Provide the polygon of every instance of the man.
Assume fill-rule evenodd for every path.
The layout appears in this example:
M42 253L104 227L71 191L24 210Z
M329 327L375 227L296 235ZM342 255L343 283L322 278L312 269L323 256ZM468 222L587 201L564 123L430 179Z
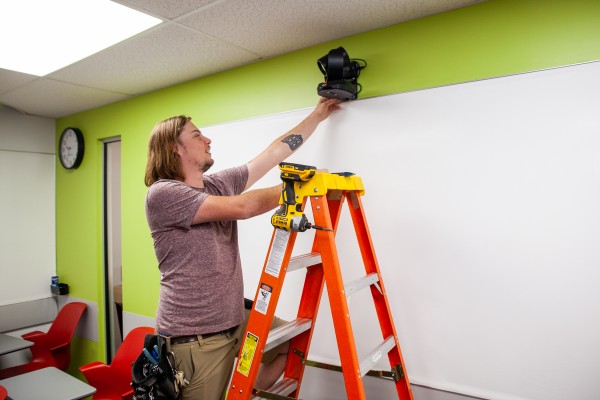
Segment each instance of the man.
M174 352L177 366L189 383L182 393L185 400L218 400L224 397L228 381L247 321L247 315L244 311L243 282L238 243L237 221L259 215L277 207L282 186L246 191L257 181L301 146L313 133L319 124L338 108L338 100L321 98L316 107L307 118L291 130L274 141L256 157L246 164L211 174L205 174L213 164L210 151L211 141L185 116L172 117L158 124L151 133L145 179L145 184L149 187L146 199L146 215L153 239L161 276L161 287L156 321L158 334L168 337L169 349ZM285 366L288 345L284 344L264 355L255 386L261 389L269 388L282 373ZM277 318L273 325L281 324Z

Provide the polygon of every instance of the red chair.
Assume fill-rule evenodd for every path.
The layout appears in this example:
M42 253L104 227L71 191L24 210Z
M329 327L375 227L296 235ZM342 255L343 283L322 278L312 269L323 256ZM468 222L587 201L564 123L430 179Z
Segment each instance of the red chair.
M0 400L5 400L7 396L7 392L6 388L0 385Z
M70 344L80 319L86 308L86 304L81 302L72 302L64 305L61 309L47 332L35 331L22 335L23 338L35 344L30 348L32 355L32 360L28 363L0 370L0 379L4 379L25 373L52 366L60 369L64 371L68 368L71 359L70 350Z
M132 378L132 365L142 351L144 344L145 335L154 333L154 328L146 327L137 327L129 332L118 349L113 360L110 365L105 364L97 361L80 367L79 369L83 374L90 385L96 388L97 392L93 396L93 400L115 400L130 399L133 395L133 391L130 385Z

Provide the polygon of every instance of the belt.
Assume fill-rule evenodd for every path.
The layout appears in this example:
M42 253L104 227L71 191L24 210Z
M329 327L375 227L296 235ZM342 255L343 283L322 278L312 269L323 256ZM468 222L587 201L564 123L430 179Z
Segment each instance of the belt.
M170 340L171 345L175 345L195 342L198 341L198 338L206 339L213 336L230 333L234 328L230 328L230 329L209 333L198 335L179 336L171 337Z

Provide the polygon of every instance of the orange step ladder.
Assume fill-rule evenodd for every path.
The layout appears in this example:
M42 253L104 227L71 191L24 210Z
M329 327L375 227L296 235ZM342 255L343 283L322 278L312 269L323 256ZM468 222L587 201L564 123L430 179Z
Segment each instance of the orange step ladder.
M361 178L349 173L334 174L316 171L315 167L285 163L280 163L281 177L284 183L281 200L281 208L272 216L272 223L275 227L242 344L228 390L227 400L236 400L257 398L274 399L298 399L305 365L342 371L348 400L366 400L362 377L367 374L393 381L400 400L413 400L412 394L382 279L367 224L361 200L364 190ZM370 288L382 335L382 342L359 361L346 297L364 288ZM307 360L309 348L325 281L327 289L340 359L341 367ZM344 284L335 243L335 236L344 201L348 204L366 273L363 278ZM306 276L296 319L269 332L286 273L306 268ZM290 347L283 379L267 390L257 390L254 386L263 353L290 339ZM291 257L297 233L312 228L316 229L311 254ZM386 353L389 360L390 371L370 371L376 363ZM308 222L303 210L309 198L315 225Z

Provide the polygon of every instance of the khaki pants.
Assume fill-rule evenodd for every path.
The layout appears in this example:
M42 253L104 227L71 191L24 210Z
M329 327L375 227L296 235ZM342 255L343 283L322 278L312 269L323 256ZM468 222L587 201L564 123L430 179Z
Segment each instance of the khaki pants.
M175 356L175 363L176 369L183 371L185 379L189 380L189 384L183 391L183 400L219 400L224 399L227 387L233 368L234 361L238 354L242 343L242 337L246 329L250 310L246 310L245 322L230 333L212 336L206 339L201 338L196 342L180 344L170 346ZM273 361L281 351L285 343L263 354L261 362L267 364ZM286 321L275 317L272 324L271 329L283 325Z

